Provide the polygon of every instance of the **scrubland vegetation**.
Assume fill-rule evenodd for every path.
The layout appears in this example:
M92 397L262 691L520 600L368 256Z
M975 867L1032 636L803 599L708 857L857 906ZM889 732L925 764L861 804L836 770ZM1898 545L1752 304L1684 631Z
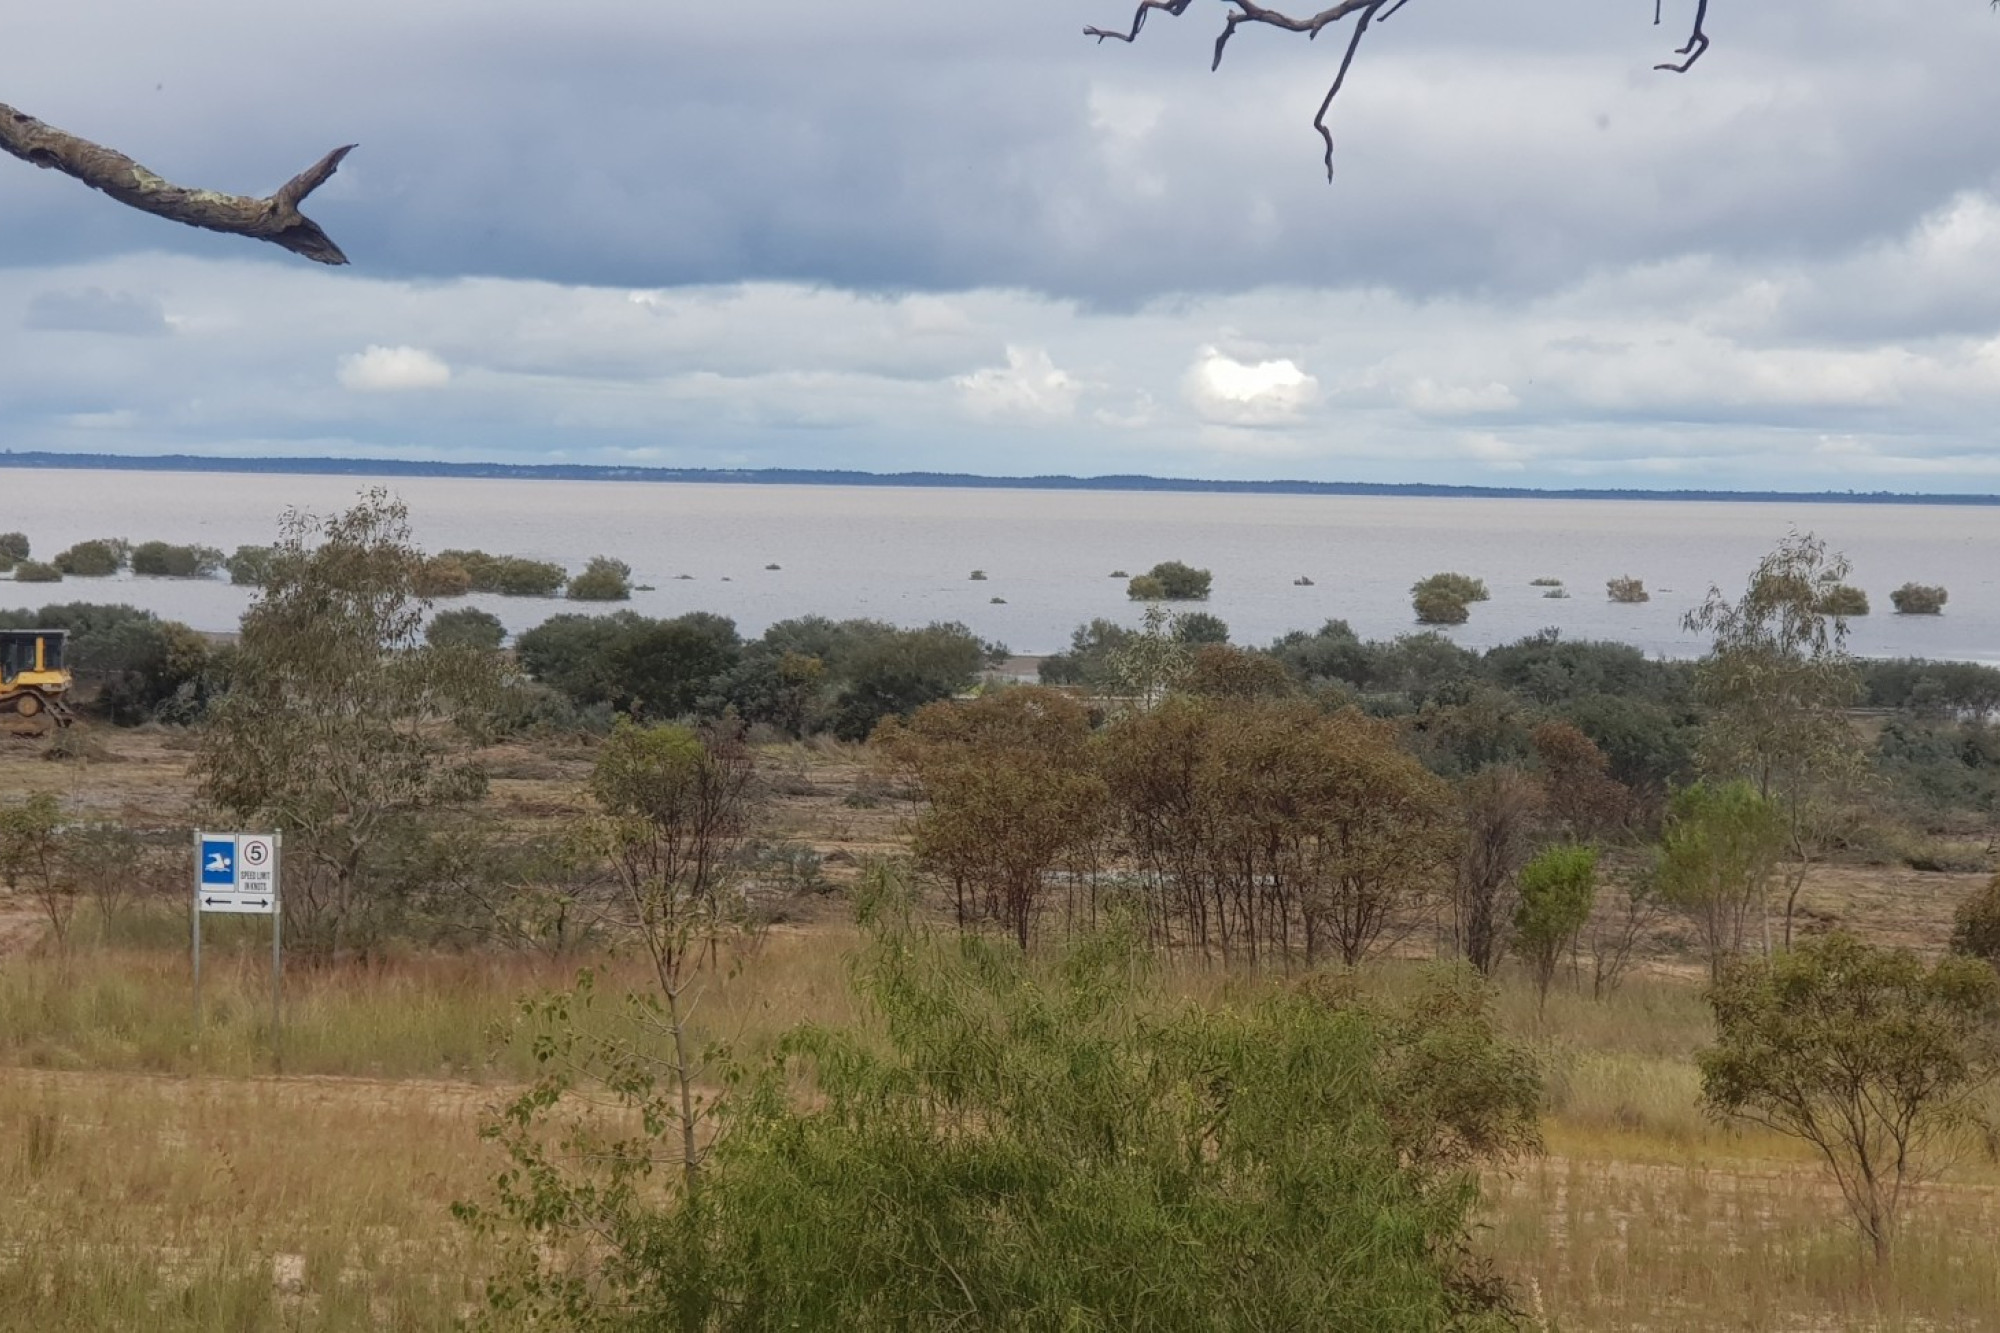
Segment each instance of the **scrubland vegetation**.
M505 651L495 617L424 606L440 558L413 549L401 508L379 494L331 519L295 518L257 562L258 599L229 647L128 608L62 604L0 620L68 628L94 720L56 740L0 735L0 1328L616 1328L1984 1328L2000 1322L2000 1167L1992 1150L2000 880L1992 880L2000 670L1960 664L1852 661L1824 594L1848 573L1838 556L1798 536L1688 618L1713 651L1691 664L1549 633L1477 654L1430 632L1366 643L1339 621L1246 649L1214 615L1149 607L1138 629L1094 621L1026 687L983 675L1003 651L958 627L799 619L747 640L723 617L558 614ZM186 980L190 827L284 828L288 976L281 1071L275 1070L262 921L209 918L200 1027Z

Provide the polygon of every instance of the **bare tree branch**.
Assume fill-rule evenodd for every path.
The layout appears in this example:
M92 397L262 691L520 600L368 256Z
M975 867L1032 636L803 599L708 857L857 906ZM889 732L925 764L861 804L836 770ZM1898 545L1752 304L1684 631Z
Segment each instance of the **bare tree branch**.
M1653 66L1656 70L1680 73L1686 73L1709 48L1710 42L1704 30L1709 0L1699 0L1690 38L1686 45L1676 50L1675 54L1685 58L1679 63L1663 63ZM1655 27L1661 22L1660 0L1656 0Z
M1372 23L1385 21L1410 0L1342 0L1311 15L1293 16L1265 7L1254 0L1223 0L1231 7L1214 47L1211 69L1218 68L1226 46L1242 24L1260 24L1316 38L1321 30L1351 16L1358 16L1334 79L1311 124L1325 142L1325 167L1332 180L1333 140L1325 118L1347 77L1362 38ZM1125 30L1085 27L1085 36L1135 43L1151 11L1161 11L1174 18L1183 15L1194 0L1140 0L1129 27ZM1685 74L1709 48L1710 41L1704 30L1710 0L1699 0L1688 43L1675 51L1681 62L1656 65L1655 69ZM1655 25L1661 22L1661 0L1656 0Z
M348 258L317 224L299 212L300 203L334 174L354 144L333 150L265 199L175 186L127 156L55 128L9 106L0 103L0 149L39 167L60 171L136 209L186 225L267 241L321 264L345 265Z

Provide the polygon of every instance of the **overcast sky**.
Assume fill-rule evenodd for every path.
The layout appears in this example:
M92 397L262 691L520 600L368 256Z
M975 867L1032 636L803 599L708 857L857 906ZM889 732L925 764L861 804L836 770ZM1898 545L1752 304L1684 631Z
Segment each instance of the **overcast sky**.
M1128 21L1132 0L758 0L348 0L337 12L254 0L68 0L42 9L0 51L0 101L120 149L181 184L263 194L340 142L362 145L308 208L354 260L342 270L135 214L65 178L0 156L0 448L136 453L333 454L435 458L1570 485L2000 490L2000 14L1964 0L1713 0L1711 54L1686 77L1651 71L1684 38L1693 0L1669 0L1661 28L1645 0L1417 0L1372 32L1334 114L1337 180L1325 182L1310 120L1342 47L1246 28L1210 75L1220 0L1151 23L1136 46L1090 43L1081 25Z

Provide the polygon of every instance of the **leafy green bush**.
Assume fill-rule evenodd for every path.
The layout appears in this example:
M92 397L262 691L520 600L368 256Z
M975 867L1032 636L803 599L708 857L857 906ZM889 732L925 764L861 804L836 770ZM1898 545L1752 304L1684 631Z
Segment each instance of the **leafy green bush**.
M552 596L564 588L568 574L560 564L537 561L511 556L497 556L482 551L453 549L439 552L434 560L450 560L464 568L470 578L470 591L519 596Z
M1986 886L1966 898L1956 907L1950 945L1952 953L1981 959L2000 968L2000 875L1995 875Z
M1891 600L1897 613L1934 615L1940 614L1948 599L1947 590L1939 586L1906 583L1891 593Z
M1457 573L1446 572L1433 575L1419 581L1412 589L1413 596L1428 589L1440 592L1466 603L1471 603L1489 600L1490 594L1483 580Z
M52 563L63 575L79 577L106 577L116 574L124 565L125 557L119 543L109 540L91 540L77 543L56 556Z
M1453 625L1465 623L1470 616L1467 601L1443 588L1427 587L1420 584L1413 595L1412 604L1418 622L1427 625Z
M1518 1326L1505 1287L1467 1254L1481 1162L1533 1148L1540 1082L1532 1057L1498 1038L1481 989L1441 978L1408 1010L1371 1007L1335 983L1292 987L1255 1006L1205 1009L1168 1002L1129 940L1096 936L1047 967L988 940L931 940L876 906L856 985L880 1019L866 1031L798 1029L762 1067L732 1069L699 1114L717 1125L712 1148L697 1144L684 1090L631 1036L684 1000L635 997L616 1026L583 1008L610 1006L589 991L554 998L535 1011L547 1077L485 1128L510 1157L489 1205L458 1205L458 1215L507 1243L510 1255L490 1293L495 1309L539 1327L738 1333L784 1329L1365 1329L1373 1333L1491 1333ZM570 1114L583 1078L613 1090L634 1114L612 1118Z
M1555 971L1590 918L1595 899L1596 848L1565 843L1547 848L1523 866L1518 877L1519 899L1514 919L1515 949L1529 965L1535 980L1540 1003L1544 1005Z
M2000 710L2000 667L1970 662L1936 662L1908 658L1866 662L1862 668L1866 703L1873 707L1905 709L1921 714L1963 714L1977 717Z
M207 578L223 568L225 560L222 552L214 548L197 545L178 545L149 540L133 549L130 559L133 573L145 576L179 578Z
M178 622L162 621L149 612L122 604L67 603L46 605L36 611L0 612L0 629L51 628L69 631L66 662L81 678L98 686L94 707L116 724L130 725L158 718L179 722L193 721L226 686L226 667L203 636Z
M1628 576L1620 576L1607 580L1607 591L1610 601L1628 604L1644 603L1650 600L1650 595L1645 588L1642 580Z
M277 553L277 547L268 545L241 545L227 559L225 563L232 584L240 586L261 586L268 578L272 562Z
M582 601L626 601L631 597L630 567L623 562L604 556L591 558L584 570L569 580L566 592L567 599Z
M16 563L29 559L31 555L31 545L26 535L19 532L0 533L0 559L4 559L10 563Z
M49 583L60 582L63 577L62 572L52 564L28 560L18 564L13 571L14 581L22 583Z
M429 600L458 597L472 591L472 574L460 560L446 556L435 556L422 559L417 566L414 581L416 595Z
M1865 591L1851 585L1836 582L1827 585L1820 594L1815 607L1820 614L1844 618L1865 616L1870 613L1870 602Z
M1156 564L1147 574L1134 577L1128 585L1128 597L1134 600L1166 600L1170 601L1207 600L1213 579L1209 570L1194 568L1180 561L1167 561Z
M433 647L458 647L496 651L506 639L504 625L496 615L477 608L464 607L438 612L426 628L426 643Z

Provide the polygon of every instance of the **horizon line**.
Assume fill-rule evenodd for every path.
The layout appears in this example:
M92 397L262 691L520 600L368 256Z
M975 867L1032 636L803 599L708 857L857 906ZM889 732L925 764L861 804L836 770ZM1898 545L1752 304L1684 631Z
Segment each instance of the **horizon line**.
M569 481L632 481L649 483L874 486L885 487L1368 496L1458 498L1609 500L1747 503L1838 503L1997 506L2000 494L1875 491L1803 491L1606 487L1524 487L1412 482L1311 481L1300 479L1230 480L1131 474L1002 476L922 470L875 472L856 469L670 467L632 464L465 462L329 456L219 456L188 454L102 454L0 450L0 467L76 470L370 476Z

